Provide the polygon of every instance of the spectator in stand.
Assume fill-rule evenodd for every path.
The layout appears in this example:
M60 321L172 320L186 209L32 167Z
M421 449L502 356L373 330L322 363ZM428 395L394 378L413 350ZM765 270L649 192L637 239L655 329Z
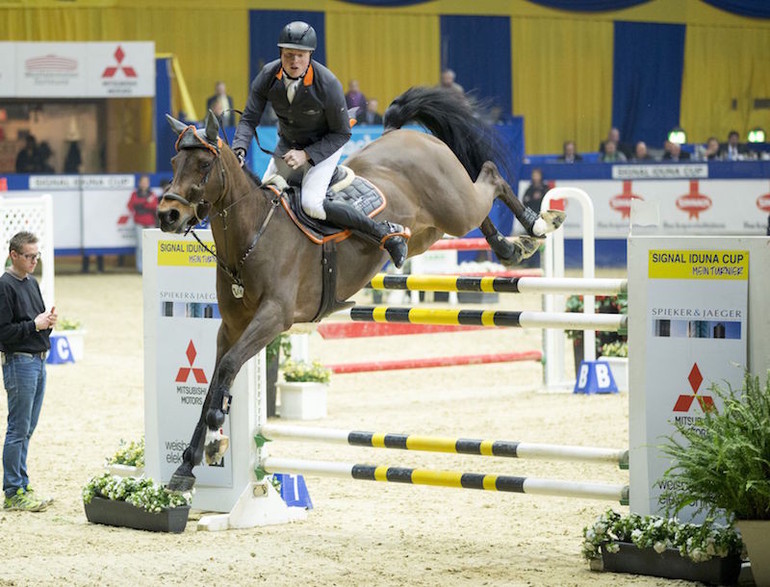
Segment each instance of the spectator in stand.
M720 146L717 138L712 136L708 138L705 149L704 154L705 159L710 161L713 160L721 160Z
M557 159L561 162L566 163L574 163L582 161L582 156L577 153L575 142L570 140L564 142L563 147L563 154Z
M632 157L632 162L648 162L654 160L652 156L648 152L647 147L645 142L641 141L636 143L633 159Z
M607 163L613 163L626 162L627 159L624 153L618 151L615 141L608 139L603 143L604 149L604 153L600 157L600 161Z
M156 226L158 200L156 195L150 190L150 178L146 174L140 177L137 190L132 193L128 203L128 207L133 216L136 233L136 251L135 255L137 272L142 273L142 245L143 231L147 228L152 228Z
M720 150L721 158L725 160L734 161L743 160L747 158L749 151L745 145L740 144L740 140L739 133L733 129L728 135L728 140L727 144L723 145Z
M16 173L37 173L40 169L40 161L38 148L36 140L33 135L29 134L25 137L25 146L18 154L16 159L15 168Z
M365 95L360 91L359 82L354 79L349 81L348 91L345 95L346 104L349 112L353 111L354 107L356 110L351 114L354 118L358 119L364 112L366 110L367 102Z
M541 168L533 168L531 174L531 183L527 188L522 198L522 203L527 207L539 215L541 208L542 200L549 188L544 182Z
M464 88L460 84L455 81L456 75L454 71L450 69L446 69L441 72L439 87L459 92L459 93L464 94Z
M226 127L235 126L235 114L233 110L233 101L231 96L227 94L225 82L221 81L217 81L215 85L215 94L209 97L206 104L206 112L211 111L222 116L222 125Z
M675 162L684 161L688 161L692 158L688 152L682 151L681 145L666 140L664 147L665 152L662 159L665 161L671 161Z
M49 161L53 154L49 144L47 141L42 141L39 146L38 152L39 156L39 166L40 164L39 172L45 174L52 174L56 172Z
M631 144L621 142L619 129L612 127L608 133L606 140L600 143L599 151L602 156L605 152L605 144L609 141L613 141L616 146L616 150L624 155L625 159L623 160L627 160L631 158L633 150Z
M360 124L375 125L382 125L383 121L382 115L378 114L378 100L374 98L367 101L366 108L363 112L361 112L357 118Z

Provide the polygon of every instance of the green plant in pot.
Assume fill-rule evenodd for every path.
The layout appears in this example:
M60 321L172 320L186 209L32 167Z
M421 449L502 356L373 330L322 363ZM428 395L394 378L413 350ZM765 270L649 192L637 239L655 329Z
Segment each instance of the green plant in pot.
M327 390L331 377L331 370L315 360L311 363L303 362L286 361L282 368L283 382L279 384L281 397L281 418L292 419L318 419L326 416Z
M623 293L614 296L595 296L595 313L627 314L627 294ZM596 357L604 356L604 347L613 343L627 343L627 336L613 332L597 331L595 340L596 344ZM575 365L575 372L577 373L584 354L583 350L584 330L565 330L567 337L572 340ZM567 299L565 305L566 311L582 313L584 309L584 297L580 295L570 295ZM608 347L612 350L616 347ZM624 356L622 355L609 355L613 356Z
M752 564L752 571L756 585L770 585L770 370L763 386L758 376L745 375L742 389L712 385L711 392L722 401L722 408L705 410L697 425L690 427L677 423L675 433L667 437L660 450L671 459L671 465L664 475L674 488L662 494L671 511L678 512L689 506L711 518L724 516L740 530Z

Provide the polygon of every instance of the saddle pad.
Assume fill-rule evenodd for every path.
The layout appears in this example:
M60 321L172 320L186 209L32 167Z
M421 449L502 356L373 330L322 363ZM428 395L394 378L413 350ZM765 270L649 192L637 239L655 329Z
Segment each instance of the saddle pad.
M318 244L331 240L338 242L344 240L350 236L352 230L337 227L320 220L309 217L302 209L299 189L294 187L287 187L281 195L281 203L291 218L310 240ZM356 176L351 182L337 191L330 189L325 197L334 200L342 198L350 204L370 217L374 216L383 210L387 204L385 197L379 189L366 179Z

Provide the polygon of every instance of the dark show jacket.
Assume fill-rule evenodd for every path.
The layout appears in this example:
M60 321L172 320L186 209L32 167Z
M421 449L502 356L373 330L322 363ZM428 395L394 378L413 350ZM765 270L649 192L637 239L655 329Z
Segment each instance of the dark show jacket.
M239 148L248 149L267 102L271 103L278 119L278 134L280 139L275 151L275 156L280 157L291 149L305 150L312 164L323 161L342 147L350 138L351 134L349 117L342 85L332 72L324 66L312 60L297 90L293 102L289 103L283 77L284 73L279 59L266 65L253 81L244 113L238 125L232 145L233 149Z
M50 329L37 332L34 321L36 316L46 311L38 283L33 277L29 276L23 279L18 278L7 271L0 276L0 350L6 353L22 352L29 353L38 353L46 351L50 348L49 336Z

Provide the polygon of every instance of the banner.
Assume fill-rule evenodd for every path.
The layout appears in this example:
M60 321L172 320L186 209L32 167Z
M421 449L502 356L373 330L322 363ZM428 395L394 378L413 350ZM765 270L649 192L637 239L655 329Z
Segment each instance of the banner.
M115 41L111 42L8 42L0 43L0 97L25 98L60 98L151 97L155 95L155 42L137 42Z

